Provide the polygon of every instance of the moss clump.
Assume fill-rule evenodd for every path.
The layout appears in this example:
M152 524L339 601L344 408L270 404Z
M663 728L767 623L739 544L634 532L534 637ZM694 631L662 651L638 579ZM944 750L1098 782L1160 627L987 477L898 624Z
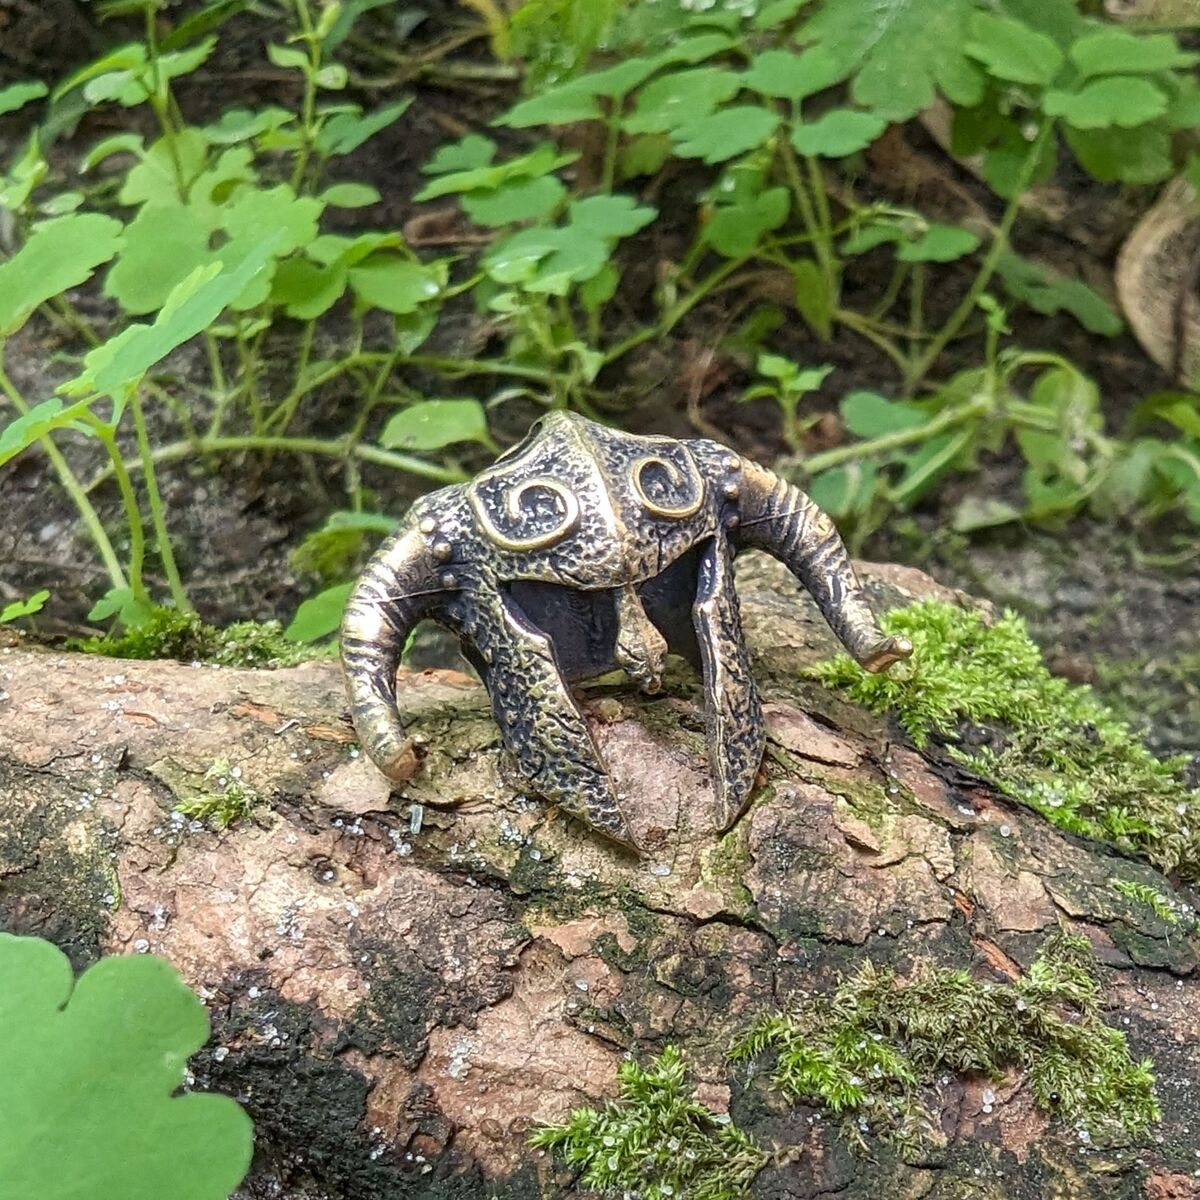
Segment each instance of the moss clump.
M1065 830L1139 854L1161 869L1200 878L1200 794L1184 783L1184 757L1160 760L1089 688L1076 686L1049 673L1021 618L1009 612L989 626L981 613L932 600L890 612L883 622L888 632L907 635L914 643L913 660L883 675L870 675L844 655L816 666L811 673L828 685L846 688L851 698L878 713L891 709L919 748L935 735L951 739L973 726L990 728L989 744L968 747L964 742L950 750L954 758Z
M568 1165L582 1169L581 1184L601 1191L632 1192L643 1200L738 1200L767 1161L767 1154L754 1140L728 1121L695 1102L686 1088L686 1067L678 1049L669 1045L645 1067L630 1059L620 1066L621 1098L602 1109L583 1108L572 1111L566 1124L539 1127L530 1138L534 1145L560 1152Z
M287 640L278 622L240 622L220 629L205 623L196 615L169 608L155 608L145 620L119 637L99 637L71 640L68 647L82 652L127 659L175 659L188 662L197 661L226 666L252 668L281 667L324 656L326 651Z
M1183 918L1179 907L1176 902L1149 885L1129 880L1115 878L1109 881L1114 890L1124 897L1147 906L1162 920L1172 925L1179 925Z
M1085 939L1061 931L1050 938L1027 975L1008 986L977 981L966 972L920 967L907 984L867 962L841 984L828 1003L814 1003L797 1014L766 1014L733 1046L732 1057L746 1061L772 1050L777 1055L771 1082L789 1099L814 1102L860 1117L849 1129L859 1142L866 1128L874 1128L908 1157L919 1153L931 1126L917 1090L945 1071L980 1073L998 1080L1009 1067L1020 1068L1039 1107L1079 1124L1091 1136L1137 1136L1160 1116L1150 1061L1133 1062L1124 1035L1101 1022L1091 948Z
M226 759L218 759L205 773L200 787L195 794L180 801L175 811L186 818L205 822L215 829L224 830L238 822L249 818L263 801L261 794L241 777L240 768L232 768Z

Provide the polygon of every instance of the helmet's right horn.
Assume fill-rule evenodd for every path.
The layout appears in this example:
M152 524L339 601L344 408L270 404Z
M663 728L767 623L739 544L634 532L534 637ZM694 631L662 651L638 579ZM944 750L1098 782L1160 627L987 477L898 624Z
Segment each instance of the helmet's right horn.
M341 626L341 652L353 723L363 749L385 775L398 781L412 777L418 761L397 712L395 680L403 649L415 624L434 610L439 595L425 540L411 521L384 542L369 563L349 598Z
M743 460L743 477L739 492L740 521L732 535L739 546L758 548L783 561L813 597L830 626L854 658L868 671L877 672L912 654L912 643L905 637L887 637L879 627L852 566L848 552L830 517L797 487L755 463Z

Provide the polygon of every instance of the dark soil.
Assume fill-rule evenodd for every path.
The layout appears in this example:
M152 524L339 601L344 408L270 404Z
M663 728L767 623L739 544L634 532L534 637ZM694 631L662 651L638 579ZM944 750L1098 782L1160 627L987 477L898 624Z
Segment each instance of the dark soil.
M945 511L933 506L866 539L862 554L918 562L948 581L1024 611L1058 670L1105 687L1112 699L1143 719L1163 750L1200 750L1200 555L1173 568L1149 565L1132 533L1080 522L1054 535L1021 528L969 541L946 534ZM288 553L346 499L342 466L334 461L248 458L164 466L160 479L185 582L202 615L214 622L287 617L315 584L292 571ZM693 436L697 412L712 432L746 452L772 462L783 452L775 413L767 402L740 403L749 365L718 347L750 313L742 292L730 292L696 309L671 337L640 349L602 381L612 398L612 416L634 430ZM353 97L369 105L410 90L417 100L403 120L337 167L339 176L372 181L385 198L378 207L341 214L346 227L400 228L411 218L420 165L440 142L486 124L513 94L511 84L472 80L392 62L371 51L371 40L390 48L384 19L375 12L370 35L352 49ZM108 585L44 457L30 451L0 475L0 604L47 587L53 597L35 627L45 637L91 631L85 613ZM53 80L133 29L96 23L89 6L63 1L0 0L0 83L34 74ZM271 23L247 14L225 26L217 54L180 88L182 108L197 120L236 104L297 104L288 76L263 63ZM1168 383L1129 337L1092 338L1070 319L1015 313L1013 342L1064 353L1102 383L1110 426L1117 427L1136 400ZM1024 252L1052 260L1102 286L1132 210L1111 189L1068 179L1069 210L1060 222L1026 225ZM901 159L869 162L855 189L957 215L971 205L996 219L995 200L916 131ZM772 347L802 363L830 363L837 368L816 401L832 414L817 427L814 444L831 445L842 436L834 412L838 396L861 387L895 395L895 368L869 345L845 332L823 345L794 314L772 337ZM7 348L11 374L30 400L42 399L72 370L60 355L78 350L36 319ZM628 255L623 318L633 330L649 311L658 265L678 257L678 234L660 220ZM120 110L86 117L51 152L65 172L84 147L130 118ZM438 353L487 352L488 329L467 309L440 326ZM887 280L879 260L852 260L844 284L848 307L869 308ZM400 513L424 486L395 473L365 471L379 510ZM464 8L434 4L410 45L426 49L462 29ZM654 203L690 219L699 178L682 171L659 184ZM330 394L305 419L315 432L340 433L349 395ZM1013 461L1000 454L971 483L976 493L1003 494L1015 478ZM93 448L66 435L61 442L84 480L104 464ZM517 439L535 409L508 406L496 431L502 442ZM110 531L121 528L119 498L109 482L92 495ZM946 353L939 375L973 364L979 339L967 338ZM965 275L940 287L930 319L949 312L969 282ZM26 130L12 117L0 121L0 152L6 156ZM109 312L103 299L83 294L76 303L103 328ZM178 379L200 370L198 356L185 351L171 363ZM486 62L486 42L463 47L451 62ZM285 370L293 344L281 336L272 352ZM158 437L174 441L179 431L159 416ZM510 140L517 147L537 139L520 133ZM778 301L766 280L761 302ZM948 179L950 199L937 194Z

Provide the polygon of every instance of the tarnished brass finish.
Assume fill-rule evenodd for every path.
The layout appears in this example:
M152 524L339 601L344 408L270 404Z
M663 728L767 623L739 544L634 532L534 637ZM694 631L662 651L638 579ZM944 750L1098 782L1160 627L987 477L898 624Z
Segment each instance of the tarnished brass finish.
M384 773L397 780L410 777L419 763L396 710L395 677L404 643L417 621L429 617L455 630L486 684L503 738L533 789L613 839L632 846L630 828L569 684L621 667L648 693L660 690L668 649L689 659L703 674L711 765L720 828L731 826L748 801L766 744L761 707L741 633L732 561L741 548L760 548L783 561L811 593L833 630L858 661L875 672L912 653L908 640L883 636L865 599L842 541L828 516L796 487L713 441L636 437L563 412L540 420L525 440L470 482L423 496L373 558L350 596L342 627L342 652L353 720L363 747Z

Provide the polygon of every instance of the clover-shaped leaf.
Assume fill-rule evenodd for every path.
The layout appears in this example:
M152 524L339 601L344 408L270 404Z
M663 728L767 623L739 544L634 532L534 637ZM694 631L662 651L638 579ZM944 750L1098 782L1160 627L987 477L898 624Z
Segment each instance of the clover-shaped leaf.
M793 145L803 155L839 158L854 153L867 147L882 134L887 124L884 118L876 114L838 108L826 113L816 120L795 125L792 136Z
M749 200L720 207L714 213L704 228L704 240L720 253L731 258L747 256L752 252L764 234L779 227L786 220L789 209L789 191L781 186L768 189Z
M252 1152L252 1123L231 1097L175 1093L184 1083L188 1056L206 1042L208 1014L166 961L149 956L103 958L74 981L67 957L47 941L0 935L0 1151L0 1190L5 1196L57 1200L110 1196L128 1200L223 1200L244 1177Z
M464 194L461 201L463 209L476 224L494 227L520 222L547 218L559 207L566 194L566 186L553 174L538 177L513 179L495 189L477 189Z
M763 95L793 100L799 100L822 91L844 78L848 69L840 64L825 47L818 45L809 48L801 54L779 49L768 50L756 56L744 78L745 85Z
M427 265L393 254L375 254L351 270L349 275L351 287L360 301L368 307L377 308L396 314L410 314L439 295L445 283L445 268L436 264Z
M1064 63L1062 52L1050 37L1013 18L977 12L971 22L973 39L966 47L968 53L981 62L993 77L1010 82L1044 86L1054 79Z
M473 132L456 142L443 144L421 169L425 174L442 174L470 170L486 166L492 162L497 149L496 143L491 139Z
M1091 82L1078 91L1052 90L1046 94L1043 107L1049 116L1060 116L1077 129L1090 130L1115 126L1130 128L1149 122L1166 113L1169 104L1166 95L1151 82L1142 78L1110 77Z
M138 315L154 311L161 307L170 291L193 271L210 260L208 231L200 224L190 208L177 205L147 205L130 222L121 255L108 273L104 288L105 293L117 301L125 312Z
M1175 37L1167 33L1141 36L1120 28L1106 28L1080 38L1071 45L1068 55L1083 77L1102 75L1148 73L1193 66L1200 58L1196 53L1181 51Z
M737 73L720 67L704 66L674 72L653 81L640 90L635 110L623 123L625 130L631 133L665 132L710 113L719 104L731 99L742 88L742 79Z

